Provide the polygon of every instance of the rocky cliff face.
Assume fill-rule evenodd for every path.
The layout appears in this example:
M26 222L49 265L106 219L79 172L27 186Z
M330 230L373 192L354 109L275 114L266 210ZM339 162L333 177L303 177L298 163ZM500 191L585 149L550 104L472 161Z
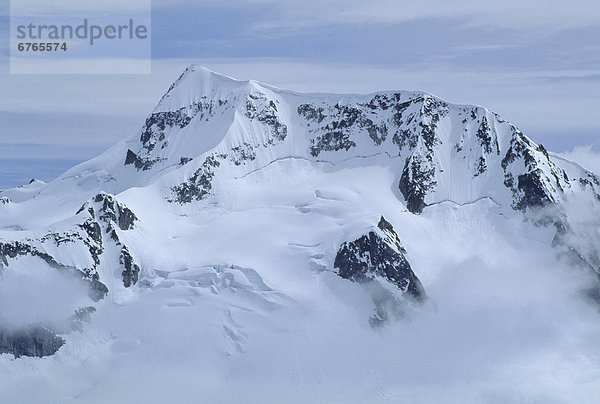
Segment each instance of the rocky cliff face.
M405 255L406 251L392 225L382 216L376 228L352 241L344 242L340 247L335 258L334 265L339 276L364 285L371 296L376 306L376 314L369 319L372 326L379 326L390 317L390 312L396 316L403 316L406 304L404 298L420 302L425 299L426 294L420 281L413 271ZM382 282L385 286L381 287Z
M403 295L407 295L417 300L425 299L425 293L421 284L404 255L406 251L402 246L396 233L391 224L382 217L376 229L373 230L355 240L343 243L335 258L334 267L338 269L338 276L360 283L364 283L373 280L380 280L388 282L395 286Z

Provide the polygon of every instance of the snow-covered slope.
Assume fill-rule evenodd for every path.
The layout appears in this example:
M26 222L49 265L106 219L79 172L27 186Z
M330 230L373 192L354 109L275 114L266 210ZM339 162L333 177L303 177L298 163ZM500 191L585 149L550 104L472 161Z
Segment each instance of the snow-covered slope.
M135 136L110 148L101 156L72 168L53 182L0 192L0 271L9 281L24 265L72 276L73 285L84 285L87 296L75 298L64 318L92 306L82 333L68 331L41 316L37 324L59 333L66 342L61 348L52 333L39 341L40 352L60 350L51 358L66 364L64 377L71 377L90 356L99 361L102 374L111 373L109 386L123 388L120 377L125 375L126 363L114 356L124 352L137 359L151 357L155 348L191 366L192 357L221 374L231 371L225 356L247 355L255 360L266 348L259 340L281 343L278 332L310 338L311 330L323 322L339 332L346 328L369 341L380 326L393 328L398 319L427 318L444 298L438 282L448 277L449 268L465 265L476 258L492 269L501 260L514 263L507 273L514 275L523 261L562 266L556 254L568 256L575 264L599 270L597 221L582 219L578 206L585 205L593 216L600 208L600 181L592 173L534 143L510 123L482 107L453 105L427 93L390 91L367 95L299 94L253 81L237 81L193 64L174 82ZM102 400L102 389L84 377L56 394ZM4 353L25 354L28 340L0 328ZM32 326L13 317L3 325L5 330ZM2 362L1 371L18 374L21 365ZM24 273L24 282L35 283L36 271ZM342 336L315 332L329 343ZM281 364L260 371L273 378ZM249 362L236 358L235 365L248 370ZM582 283L589 289L596 287L593 276ZM41 372L59 365L51 363L37 368ZM160 341L172 338L181 348ZM83 323L78 319L72 329L80 330ZM115 372L105 361L117 361ZM152 373L150 361L142 367ZM317 353L305 347L309 357Z

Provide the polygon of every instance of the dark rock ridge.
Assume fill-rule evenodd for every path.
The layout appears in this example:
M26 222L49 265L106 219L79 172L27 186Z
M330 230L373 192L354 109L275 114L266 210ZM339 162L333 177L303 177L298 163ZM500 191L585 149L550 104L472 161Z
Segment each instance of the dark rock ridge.
M134 224L138 219L134 213L127 207L121 203L115 200L114 196L103 192L96 195L93 200L98 206L98 212L99 210L98 218L106 224L110 226L117 224L121 230L129 230L134 228ZM86 204L79 209L77 213L84 211Z
M404 255L406 251L392 225L381 216L377 229L350 242L346 242L342 244L335 258L334 266L338 271L339 276L361 284L370 296L375 304L375 312L369 319L370 326L374 328L383 326L385 322L393 318L404 318L409 307L409 301L423 302L426 296L420 281L414 273ZM385 287L386 283L392 287Z
M16 359L22 356L39 357L50 356L57 352L65 342L61 337L57 336L54 332L39 324L34 324L11 331L0 328L0 353L4 353L13 354Z
M370 280L383 279L396 286L403 295L407 295L417 300L425 299L425 293L420 281L412 270L410 265L404 255L405 251L401 244L398 236L391 224L381 217L378 227L380 232L372 231L350 242L344 242L339 249L334 262L334 267L338 269L338 275L358 283L364 283Z
M77 214L87 213L88 219L83 223L88 223L85 227L90 237L100 246L98 250L93 253L90 251L96 263L96 269L100 262L99 256L103 251L103 245L119 249L119 263L123 269L122 274L124 287L129 287L137 283L139 276L140 268L131 253L129 248L122 242L116 229L123 231L127 231L135 228L135 222L139 221L136 215L126 206L115 199L114 196L106 193L100 193L86 203L78 210ZM102 234L109 236L105 240Z
M555 164L542 145L537 145L521 133L518 129L495 114L478 107L452 107L463 119L456 130L462 130L462 137L455 145L444 145L438 134L438 126L442 118L448 116L451 106L436 97L421 94L385 93L374 95L367 102L347 101L331 105L325 102L302 104L297 108L297 113L306 123L306 130L310 136L309 153L315 158L326 152L350 152L366 139L371 139L375 150L390 137L405 161L398 185L409 211L418 215L427 206L426 198L446 181L441 178L444 168L435 156L446 153L443 149L451 147L454 160L463 160L472 167L471 172L474 179L488 172L491 167L500 166L504 172L504 178L499 185L507 187L512 195L512 206L515 210L524 211L557 202L558 196L571 186L565 171ZM512 132L512 138L502 151L498 135L498 125ZM593 184L586 177L583 182Z
M555 195L570 187L569 179L565 171L561 169L552 162L545 148L541 145L536 145L514 127L512 137L508 149L501 162L501 166L505 174L504 185L513 192L513 209L524 211L529 209L542 207L548 204L557 202ZM516 176L510 170L511 165L518 165L523 163L527 171ZM545 174L543 168L547 168L550 173L550 178Z
M133 257L126 246L123 246L119 258L119 263L125 268L122 272L123 282L124 287L129 287L137 283L139 276L140 268L135 262Z
M421 213L426 206L425 200L426 194L438 184L435 178L435 168L425 159L420 154L415 154L406 160L399 183L399 189L405 199L407 208L411 212L417 214Z

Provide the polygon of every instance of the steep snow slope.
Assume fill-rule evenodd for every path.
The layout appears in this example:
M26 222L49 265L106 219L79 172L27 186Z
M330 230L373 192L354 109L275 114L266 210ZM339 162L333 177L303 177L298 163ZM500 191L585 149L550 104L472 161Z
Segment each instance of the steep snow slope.
M252 81L239 81L191 65L166 93L135 136L31 192L5 191L6 203L0 203L0 268L4 279L28 266L66 274L78 297L66 303L49 319L40 315L38 323L60 334L66 342L51 358L10 360L4 354L0 363L8 398L21 394L24 376L30 366L43 391L61 401L78 398L89 401L147 399L158 402L178 390L180 398L239 400L281 399L287 390L297 393L299 400L387 401L419 393L405 368L415 367L425 374L429 357L407 330L428 335L429 344L442 344L429 333L459 337L449 323L431 327L445 315L467 325L467 300L481 304L483 294L501 306L533 307L541 322L531 324L515 309L530 345L537 326L553 329L562 337L556 318L575 328L593 321L590 309L573 296L580 288L595 288L595 278L587 272L562 270L572 263L555 257L560 251L576 263L598 269L597 221L583 220L592 241L586 244L575 236L583 233L581 216L575 207L584 199L592 214L599 209L600 182L593 174L534 143L512 125L482 107L452 105L426 93L392 91L367 95L298 94ZM67 319L83 306L97 309L79 333L83 321L56 327L56 316ZM33 311L66 293L62 283L40 299L27 295ZM502 363L487 376L505 378L511 366L524 366L517 360ZM243 389L220 396L229 377ZM534 359L553 365L559 362L542 349ZM16 322L14 315L4 328L30 326L31 317ZM487 299L482 302L483 318L497 317ZM511 344L482 330L503 352ZM590 354L595 346L584 336L580 355ZM282 385L270 392L260 385L260 378ZM36 283L36 272L23 272L23 284ZM189 388L196 377L206 378L206 385ZM477 401L482 392L472 390L463 397ZM353 364L344 359L344 348L357 357ZM18 312L19 301L0 301ZM591 382L582 389L584 395L597 391ZM551 307L559 317L549 316L541 307ZM405 348L395 352L397 341L405 341ZM166 368L169 382L155 369ZM460 385L451 384L448 391L460 392ZM141 375L129 385L130 373ZM394 370L389 376L380 362ZM530 375L531 386L541 381ZM468 369L469 360L456 366ZM83 284L88 297L80 297ZM465 355L475 361L476 352ZM158 395L152 387L164 387Z

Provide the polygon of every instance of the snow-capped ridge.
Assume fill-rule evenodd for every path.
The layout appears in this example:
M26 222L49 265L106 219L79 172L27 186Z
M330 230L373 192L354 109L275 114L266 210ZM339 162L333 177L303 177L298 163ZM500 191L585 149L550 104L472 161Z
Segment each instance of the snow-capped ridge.
M155 108L153 112L162 112L175 111L182 107L191 105L201 100L210 100L224 98L230 93L241 87L248 85L250 81L242 81L218 73L198 64L192 64L185 69L178 79L174 82L163 96Z

